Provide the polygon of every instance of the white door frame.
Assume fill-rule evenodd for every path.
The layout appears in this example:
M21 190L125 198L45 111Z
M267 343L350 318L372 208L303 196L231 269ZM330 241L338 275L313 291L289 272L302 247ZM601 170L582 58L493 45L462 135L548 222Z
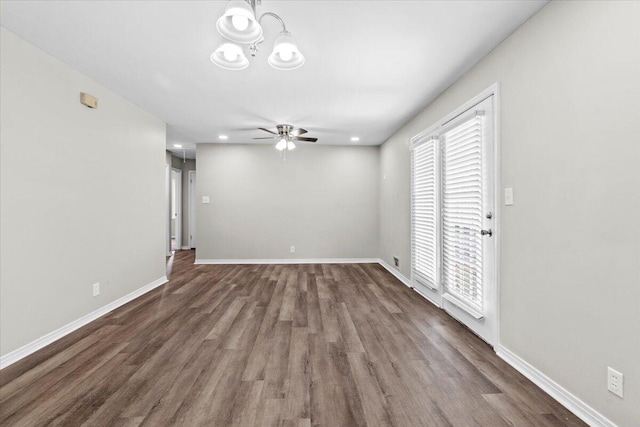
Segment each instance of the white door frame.
M175 188L176 211L175 230L177 249L181 249L182 243L182 173L183 173L181 169L171 167L171 172L175 172L176 183Z
M188 185L188 196L189 216L188 220L189 240L188 238L189 245L189 249L195 248L196 240L196 174L196 170L189 170L188 173L189 184Z
M493 322L493 340L490 344L495 347L500 344L500 268L501 212L500 137L500 102L499 83L496 82L461 106L425 130L412 138L409 142L410 150L413 142L437 133L439 128L486 99L493 96L493 128L494 150L493 154L494 206L493 237L486 240L494 245L494 261L492 266L486 266L493 270L494 284L494 292L491 299L494 310L495 321ZM443 290L441 285L432 290L418 285L411 270L411 284L420 294L441 308L445 307L442 296Z
M165 246L166 256L172 256L171 247L171 231L170 227L171 207L171 169L168 163L165 167L165 223L166 221L165 228L166 239Z

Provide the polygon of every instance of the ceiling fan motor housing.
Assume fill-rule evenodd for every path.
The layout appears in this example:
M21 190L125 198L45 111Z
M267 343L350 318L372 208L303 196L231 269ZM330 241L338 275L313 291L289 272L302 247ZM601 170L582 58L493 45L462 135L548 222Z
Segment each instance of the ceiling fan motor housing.
M288 124L280 124L276 126L278 133L282 136L289 136L291 131L293 130L293 126Z
M300 135L306 134L308 131L302 128L296 128L292 125L288 124L277 124L276 127L277 133L274 132L266 128L260 127L258 129L269 133L276 136L270 137L266 137L252 138L255 139L279 139L287 141L297 141L310 142L315 143L317 140L317 138L307 137L303 137Z

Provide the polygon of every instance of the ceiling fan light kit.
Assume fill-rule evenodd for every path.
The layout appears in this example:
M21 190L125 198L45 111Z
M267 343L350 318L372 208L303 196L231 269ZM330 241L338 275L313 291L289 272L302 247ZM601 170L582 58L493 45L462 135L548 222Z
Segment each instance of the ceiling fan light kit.
M227 4L224 14L217 20L216 27L219 33L229 41L222 44L211 56L212 62L222 68L229 70L241 70L248 67L249 62L240 44L248 44L252 56L256 56L259 44L264 42L263 31L260 23L264 17L269 16L279 21L282 26L282 31L275 41L273 50L268 59L269 65L278 70L293 70L301 67L306 60L298 48L281 17L276 14L269 12L264 13L256 20L256 5L261 4L261 0L230 0Z
M317 138L307 137L302 137L301 135L308 133L307 129L295 128L289 124L280 124L276 126L276 132L263 128L258 128L258 129L269 133L275 136L252 138L257 140L268 139L279 140L275 146L277 150L284 154L284 158L286 161L286 152L294 150L296 147L295 141L311 142L313 143L317 142Z

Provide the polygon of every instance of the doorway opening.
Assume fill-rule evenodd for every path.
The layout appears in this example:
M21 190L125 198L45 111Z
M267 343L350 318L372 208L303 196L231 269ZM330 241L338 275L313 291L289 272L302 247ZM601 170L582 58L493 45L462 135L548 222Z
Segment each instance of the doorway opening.
M195 238L196 234L195 230L196 224L196 170L188 170L188 177L189 181L188 186L188 210L189 208L188 217L188 228L189 236L188 240L190 249L196 249L196 243Z
M182 170L174 168L172 167L170 177L170 251L172 252L181 249L182 241Z

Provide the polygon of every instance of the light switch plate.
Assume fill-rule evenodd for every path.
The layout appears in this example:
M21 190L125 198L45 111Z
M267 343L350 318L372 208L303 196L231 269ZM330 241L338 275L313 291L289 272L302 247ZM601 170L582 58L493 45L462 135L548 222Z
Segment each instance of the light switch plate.
M505 192L504 197L505 201L504 202L506 206L510 206L514 204L513 188L505 188Z
M210 202L210 197L208 196L202 196L202 204L209 204Z

